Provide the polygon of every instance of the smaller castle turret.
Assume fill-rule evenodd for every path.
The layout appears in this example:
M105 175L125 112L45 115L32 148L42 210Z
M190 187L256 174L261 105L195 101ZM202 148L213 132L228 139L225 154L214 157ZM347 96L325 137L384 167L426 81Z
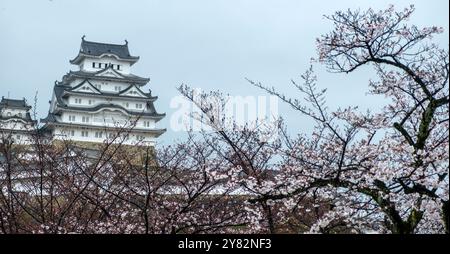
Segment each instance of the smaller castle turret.
M18 100L16 99L9 99L2 97L0 104L0 142L7 140L11 141L17 144L29 144L31 141L31 131L35 129L36 121L32 120L30 113L31 106L28 105L25 99Z

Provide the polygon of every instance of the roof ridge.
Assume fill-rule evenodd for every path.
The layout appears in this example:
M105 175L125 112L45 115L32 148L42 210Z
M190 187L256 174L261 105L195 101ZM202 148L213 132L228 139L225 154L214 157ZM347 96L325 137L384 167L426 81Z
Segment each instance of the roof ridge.
M69 62L73 64L78 64L83 58L87 56L100 57L104 55L111 55L115 56L120 60L128 61L132 63L132 64L138 61L139 57L131 55L128 46L128 42L126 39L124 44L117 44L100 42L90 41L85 40L83 35L78 55L73 59Z
M131 111L120 105L115 104L111 103L101 103L94 107L88 108L81 108L70 106L63 106L62 109L67 110L67 109L71 110L80 111L98 111L102 109L109 108L107 107L119 109L130 115L138 115L145 116L163 119L161 118L167 115L164 113L159 113L155 111L150 113L144 112L139 112Z
M94 78L105 79L116 79L123 80L126 82L133 82L139 84L147 84L150 80L150 78L146 78L138 76L134 74L123 74L112 69L115 73L116 73L121 77L100 76L97 75L99 74L107 70L108 69L104 69L94 72L87 72L82 70L74 71L70 70L67 74L63 76L63 80L68 78L72 75L79 75L83 77L84 78L91 78L96 79Z
M125 40L125 44L121 44L109 43L102 42L90 41L83 39L82 43L84 42L89 43L100 44L105 45L120 46L128 46L128 44L127 40Z
M31 108L30 104L29 106L26 99L26 98L19 99L15 99L5 98L3 95L0 102L0 105L5 106L15 107L26 108Z

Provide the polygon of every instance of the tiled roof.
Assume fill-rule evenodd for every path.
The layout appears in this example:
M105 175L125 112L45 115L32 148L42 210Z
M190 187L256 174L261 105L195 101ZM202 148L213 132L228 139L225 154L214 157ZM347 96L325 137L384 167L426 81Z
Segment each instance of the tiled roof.
M69 94L88 95L93 95L97 97L105 97L119 99L129 99L140 100L140 101L144 100L148 102L154 102L159 98L156 96L152 96L150 92L146 93L142 92L146 97L145 98L141 97L137 97L125 95L123 95L127 90L131 89L132 85L128 88L118 93L101 91L91 85L99 93L87 93L83 92L75 91L74 90L82 85L86 82L90 84L88 80L85 80L75 87L64 85L55 85L54 90L56 98L59 104L65 105L62 99L65 95Z
M29 109L32 108L28 105L27 104L25 99L19 99L21 100L13 99L9 99L2 97L2 99L0 102L0 108L9 107L20 108Z
M62 83L63 82L73 79L74 78L88 78L100 80L109 80L125 82L138 84L143 85L147 84L150 80L149 78L145 78L137 76L138 75L128 74L123 74L118 72L114 70L109 66L105 69L103 69L97 72L72 71L71 71L65 75L64 75ZM111 68L114 72L115 73L117 73L119 77L101 76L97 75L100 73L106 70L107 68Z
M81 111L88 112L93 112L106 108L112 108L121 110L125 112L129 115L141 116L146 117L150 117L154 118L158 120L162 119L165 115L166 114L161 114L156 112L152 110L152 112L137 112L128 110L121 106L114 104L110 103L106 103L104 104L100 104L96 106L91 108L81 107L65 106L59 105L59 107L63 110Z
M112 54L116 56L122 60L127 60L135 62L140 58L135 56L131 56L128 47L128 41L124 44L115 44L95 42L85 40L83 36L78 56L75 59L71 60L71 63L76 63L84 56L93 56L98 57L104 54Z

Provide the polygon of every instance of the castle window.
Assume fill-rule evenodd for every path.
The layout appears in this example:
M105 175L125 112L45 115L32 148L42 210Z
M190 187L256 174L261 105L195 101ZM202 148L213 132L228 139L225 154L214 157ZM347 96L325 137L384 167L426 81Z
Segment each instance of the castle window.
M69 115L69 121L75 121L76 119L74 115Z
M84 123L88 123L89 121L89 117L87 117L83 116L82 119L83 124Z
M142 109L142 104L136 104L136 108L138 109Z
M94 68L96 68L96 63L94 61L92 64L93 69Z
M71 129L70 134L72 137L76 135L75 134L74 130L72 130Z
M102 133L100 130L99 132L95 132L95 137L98 138L102 138Z
M150 127L150 121L144 121L144 127Z
M91 105L94 103L94 100L88 100L88 104Z
M117 65L117 70L120 70L120 65Z
M121 88L120 86L115 86L115 91L120 92Z
M80 98L75 98L75 103L77 104L81 104L82 103L82 99Z
M88 131L82 131L81 134L82 137L88 137Z

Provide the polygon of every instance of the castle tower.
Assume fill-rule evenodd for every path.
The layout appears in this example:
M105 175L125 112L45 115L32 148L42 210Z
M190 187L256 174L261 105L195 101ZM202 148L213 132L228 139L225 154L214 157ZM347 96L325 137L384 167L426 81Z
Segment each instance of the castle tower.
M70 63L78 66L78 70L67 73L60 82L55 82L54 90L50 105L49 115L41 121L44 129L51 133L54 140L70 140L84 142L101 143L108 139L128 145L137 145L153 146L157 137L164 133L166 129L158 129L155 124L166 115L157 113L153 103L158 99L150 91L145 93L143 88L151 79L137 76L131 73L132 67L140 58L130 55L127 41L122 45L110 44L86 41L83 36L79 53Z
M27 104L25 99L20 100L12 99L7 99L2 97L0 104L0 143L3 140L7 140L12 141L16 144L29 144L32 142L31 137L31 131L35 128L36 121L32 120L30 113L31 106Z

